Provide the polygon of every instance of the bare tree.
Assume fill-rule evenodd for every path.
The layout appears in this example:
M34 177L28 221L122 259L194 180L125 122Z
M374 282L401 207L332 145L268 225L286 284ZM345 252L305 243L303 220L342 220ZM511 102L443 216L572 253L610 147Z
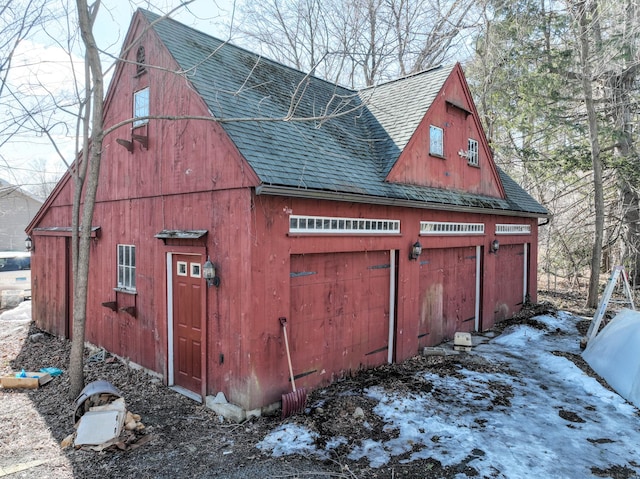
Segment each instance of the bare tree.
M301 70L315 70L316 74L326 79L354 87L373 84L420 71L448 60L459 54L464 31L477 27L476 0L335 0L327 1L307 0L300 2L281 0L267 0L263 3L246 2L243 10L245 25L252 26L243 30L244 35L264 46L270 57Z
M299 2L288 0L268 0L264 2L252 2L244 9L245 23L251 26L245 30L246 35L258 41L257 47L263 47L267 49L263 53L280 62L289 65L301 71L308 70L319 63L332 47L329 43L328 26L325 19L322 2L318 0L304 0Z
M386 0L389 18L396 41L394 48L396 52L400 76L417 72L449 60L453 54L459 54L458 45L464 39L464 31L474 31L478 24L480 16L476 11L478 2L466 0L443 1L411 0Z
M44 2L35 0L21 1L23 0L9 0L0 5L0 92L0 99L6 94L5 87L7 79L16 49L19 43L27 38L36 25L43 21L44 15Z
M11 71L15 53L20 43L25 40L40 23L44 21L44 1L36 0L9 0L0 6L0 107L4 113L0 118L0 147L20 131L26 120L26 116L22 114L20 107L14 100L14 92L9 85L8 78ZM0 164L10 171L11 165L4 156L0 156Z

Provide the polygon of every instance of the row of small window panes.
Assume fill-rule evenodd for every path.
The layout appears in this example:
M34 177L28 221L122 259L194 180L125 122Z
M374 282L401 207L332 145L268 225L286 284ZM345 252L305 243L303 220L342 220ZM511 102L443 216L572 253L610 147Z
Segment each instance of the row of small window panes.
M496 234L518 234L522 233L527 234L531 232L531 226L522 224L521 225L507 224L496 224Z
M375 220L353 219L330 218L296 217L291 216L290 219L290 231L308 230L321 231L357 231L364 232L369 231L382 232L393 232L395 233L400 231L400 222L397 220Z
M484 234L484 224L468 223L449 223L427 222L421 222L421 233L425 234L446 233L471 233Z

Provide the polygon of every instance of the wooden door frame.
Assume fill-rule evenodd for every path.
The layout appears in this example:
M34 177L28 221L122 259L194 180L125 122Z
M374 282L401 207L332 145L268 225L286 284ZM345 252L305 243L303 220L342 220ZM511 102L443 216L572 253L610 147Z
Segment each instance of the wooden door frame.
M205 248L188 248L172 247L171 250L166 252L167 290L167 385L171 387L175 386L174 358L173 311L173 255L183 255L200 256L202 261L206 256L206 252ZM197 393L180 388L181 392L195 400L203 402L206 396L208 371L207 366L208 351L207 304L207 287L206 283L202 289L203 293L201 298L203 315L201 323L202 325L202 340L203 344L201 356L201 366L202 376L200 396L196 397ZM190 396L188 392L194 393Z
M64 262L66 266L64 275L65 301L64 324L64 337L72 339L73 325L73 303L74 299L73 276L73 266L71 256L71 237L64 237Z
M395 362L396 354L397 324L397 312L398 290L398 274L399 250L389 249L390 273L389 298L389 321L388 344L388 350L387 363L391 364Z

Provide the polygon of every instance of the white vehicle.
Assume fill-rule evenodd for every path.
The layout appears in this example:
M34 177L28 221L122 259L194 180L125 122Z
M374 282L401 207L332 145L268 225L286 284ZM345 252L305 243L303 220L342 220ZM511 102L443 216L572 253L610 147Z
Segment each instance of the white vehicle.
M31 299L31 283L30 256L30 252L0 252L0 292L3 297L9 295L18 297L22 299Z

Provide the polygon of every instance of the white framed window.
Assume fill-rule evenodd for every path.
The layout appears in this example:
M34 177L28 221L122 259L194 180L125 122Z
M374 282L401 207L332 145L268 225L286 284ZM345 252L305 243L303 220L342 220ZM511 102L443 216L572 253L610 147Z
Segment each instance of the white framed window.
M134 119L147 116L149 115L149 89L148 87L134 93L133 111L133 115ZM148 123L148 119L143 119L141 120L136 120L132 123L134 127L140 126Z
M118 289L132 291L136 291L136 276L135 272L136 268L135 245L129 245L117 244L117 269L118 273L117 284Z
M479 166L479 148L478 141L470 138L468 141L467 159L468 165L475 166Z
M524 234L526 235L531 234L531 226L528 224L496 224L495 235L503 234L501 235L514 234Z
M176 272L177 276L187 276L187 262L183 261L177 261L176 266L177 266L177 270Z
M201 276L201 265L198 263L190 263L190 268L191 272L190 273L191 277L196 278L200 278Z
M446 222L442 222L420 221L420 235L459 235L484 234L484 223L466 223Z
M400 234L400 221L392 219L345 218L340 217L307 216L295 215L290 215L290 220L289 233L339 234Z
M429 135L429 142L430 148L429 150L430 154L443 157L444 155L444 146L443 135L444 137L443 129L433 125L430 125Z

